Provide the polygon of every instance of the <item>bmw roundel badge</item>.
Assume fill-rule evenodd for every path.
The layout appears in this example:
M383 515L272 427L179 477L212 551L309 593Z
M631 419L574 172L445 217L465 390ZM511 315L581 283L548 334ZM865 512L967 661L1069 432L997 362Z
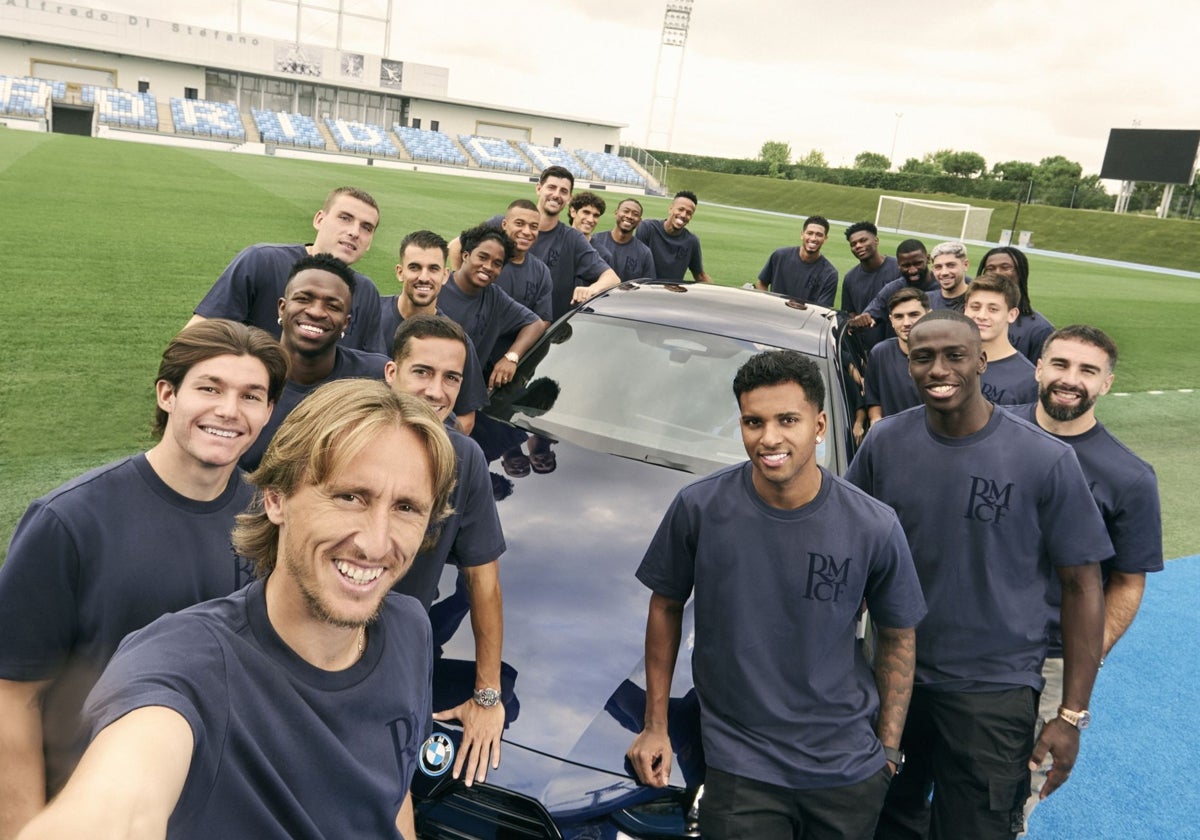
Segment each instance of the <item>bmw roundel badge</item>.
M454 744L446 734L439 732L434 732L422 745L419 757L419 768L427 776L435 778L443 775L452 767L455 751Z

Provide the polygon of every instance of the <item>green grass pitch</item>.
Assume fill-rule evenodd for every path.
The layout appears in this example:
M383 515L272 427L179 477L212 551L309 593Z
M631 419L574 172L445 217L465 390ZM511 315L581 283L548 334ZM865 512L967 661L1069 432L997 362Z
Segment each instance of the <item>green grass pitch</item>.
M346 183L366 188L378 199L384 215L372 249L356 267L375 279L384 295L394 292L395 247L406 232L427 227L449 237L499 211L516 197L532 197L532 185L362 167L0 130L0 227L6 246L3 280L4 312L13 332L0 347L0 543L3 547L28 501L89 468L148 445L153 405L153 377L161 350L236 251L255 241L307 242L312 216L329 189ZM1056 324L1087 320L1114 335L1123 353L1115 389L1132 395L1102 400L1101 416L1128 443L1157 467L1162 485L1168 558L1200 551L1184 524L1200 517L1200 500L1187 489L1200 461L1191 440L1200 395L1177 391L1200 386L1200 359L1187 328L1200 308L1200 281L1032 256L1033 302ZM691 226L703 241L707 271L720 282L736 286L754 279L771 249L797 241L797 220L702 205ZM843 272L854 262L837 227L824 251ZM643 198L648 218L664 216L666 201ZM890 254L898 239L885 235L882 245Z

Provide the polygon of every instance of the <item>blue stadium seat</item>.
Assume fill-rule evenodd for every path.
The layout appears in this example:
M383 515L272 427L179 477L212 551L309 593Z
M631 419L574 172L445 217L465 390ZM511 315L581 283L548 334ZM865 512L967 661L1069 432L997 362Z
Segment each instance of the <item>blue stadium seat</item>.
M611 183L632 185L644 188L648 185L646 179L631 166L624 158L608 153L596 152L577 148L575 152L595 174L597 179Z
M592 172L574 155L566 149L560 146L544 146L521 141L518 145L541 171L552 165L563 166L577 178L589 179L594 177Z
M245 130L238 110L233 104L172 97L170 101L173 123L176 133L188 133L200 136L209 136L241 141L245 140Z
M457 147L452 138L440 132L419 129L393 124L393 130L412 159L417 160L458 165L467 165L467 159Z
M506 171L529 173L534 171L530 164L505 140L471 135L459 134L459 141L471 157L480 167Z
M360 153L380 157L399 157L399 152L394 143L389 138L385 129L377 125L340 119L326 118L325 122L339 149L345 152Z

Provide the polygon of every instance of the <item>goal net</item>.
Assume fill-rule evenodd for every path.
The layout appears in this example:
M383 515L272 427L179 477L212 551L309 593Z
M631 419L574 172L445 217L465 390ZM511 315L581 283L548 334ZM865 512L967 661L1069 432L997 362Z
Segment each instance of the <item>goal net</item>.
M991 208L974 207L969 204L928 200L896 196L880 195L875 223L878 228L892 231L940 236L950 239L967 240L987 240L988 227L992 212Z

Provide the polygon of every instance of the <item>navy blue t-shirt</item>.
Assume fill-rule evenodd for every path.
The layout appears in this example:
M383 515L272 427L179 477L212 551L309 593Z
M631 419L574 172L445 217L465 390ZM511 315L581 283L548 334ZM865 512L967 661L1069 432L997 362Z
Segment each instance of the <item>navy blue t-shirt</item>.
M1162 520L1157 478L1153 467L1134 453L1098 421L1092 428L1080 435L1056 437L1070 445L1074 450L1113 545L1115 554L1101 565L1105 575L1112 571L1133 574L1155 572L1163 570ZM1049 632L1051 656L1061 656L1061 630L1058 619L1061 602L1061 587L1056 579L1048 597L1055 614ZM1007 407L1015 415L1036 424L1036 403Z
M1016 349L1032 362L1036 363L1041 355L1044 342L1055 329L1052 323L1039 313L1035 311L1029 316L1021 315L1009 328L1009 341Z
M264 582L257 581L237 593L160 619L125 640L89 697L84 711L92 737L132 710L156 705L174 710L188 721L195 742L187 779L166 830L170 839L230 837L286 840L364 837L400 838L395 821L417 765L418 752L431 727L432 644L429 620L416 600L389 592L379 617L368 626L366 647L360 660L343 671L325 671L304 661L279 637L267 616Z
M437 586L444 564L453 562L461 568L482 565L497 559L506 548L494 498L490 474L482 451L475 441L451 428L446 428L456 456L456 482L449 501L454 512L440 524L440 536L434 548L417 556L411 568L393 587L394 591L414 596L428 610L437 595Z
M668 234L665 229L663 220L653 219L641 222L634 233L637 239L648 246L653 256L656 278L663 280L677 280L688 279L689 272L694 278L703 273L703 262L701 244L699 238L686 228L674 235Z
M986 369L980 379L980 385L983 395L990 401L998 405L1018 405L1028 403L1037 399L1038 388L1035 376L1035 367L1029 360L1018 352L998 361L988 360Z
M539 230L537 239L528 253L537 257L548 266L553 281L552 310L552 322L573 308L571 302L576 286L590 284L599 278L609 267L595 250L583 233L559 221L553 228ZM504 216L498 215L489 220L489 224L499 227Z
M794 299L813 303L830 308L834 306L838 282L837 268L821 254L815 262L807 263L801 259L799 247L787 246L774 251L758 275L758 280L774 292L790 296Z
M859 264L847 271L842 282L840 308L846 312L863 313L884 285L895 279L900 278L901 274L897 260L891 256L886 256L879 268L872 272L866 270ZM886 331L889 325L885 322L878 322L873 327L856 329L855 333L863 343L864 347L868 349L886 337Z
M329 376L319 382L303 385L290 380L286 384L258 438L238 462L247 473L256 469L271 440L283 421L308 395L322 384L342 379L365 378L383 381L385 377L384 369L390 357L381 354L359 351L337 346L334 366Z
M864 406L880 406L885 417L922 404L921 396L909 373L907 355L901 350L898 338L889 338L875 345L871 350L864 383Z
M278 301L284 294L287 278L295 262L308 255L305 244L256 244L248 247L236 256L194 310L195 314L208 318L224 318L256 326L279 338L282 333L278 321ZM380 300L378 290L370 278L356 271L350 322L340 342L341 346L364 350L371 350L379 329Z
M522 263L507 262L494 283L516 301L532 311L543 321L553 321L553 281L548 268L539 258L528 253Z
M967 292L965 291L959 296L952 298L945 297L942 290L938 288L927 293L930 301L931 310L944 309L948 309L962 313L965 307Z
M452 272L438 297L439 308L450 318L460 325L472 340L480 359L490 359L500 336L520 329L539 320L536 314L510 297L506 292L493 284L489 285L473 296L466 295L457 286Z
M873 728L879 701L873 677L854 635L864 597L875 621L886 627L913 628L926 611L904 535L892 511L823 469L821 489L814 501L794 511L769 507L753 488L749 461L722 469L683 488L670 506L637 572L637 578L658 595L682 602L694 595L695 635L693 674L701 708L701 727L706 763L722 771L793 789L827 788L859 782L882 769L886 761Z
M463 378L459 393L453 408L454 413L458 415L470 414L488 404L487 387L482 375L482 368L472 341L467 337L467 357L463 373ZM382 310L380 320L380 333L373 352L381 353L390 359L393 351L395 334L403 320L397 306L398 294L381 298ZM437 315L445 315L441 310L436 309Z
M940 286L930 273L925 282L916 284L910 283L907 277L902 276L885 284L868 305L864 311L871 315L876 321L883 320L888 321L888 303L891 297L902 289L911 286L927 293L927 295L935 290L940 290Z
M622 281L656 278L653 256L648 247L635 236L627 242L619 243L614 240L611 231L603 231L592 236L590 242L602 258L616 273Z
M1072 448L1003 409L995 410L983 430L961 438L943 437L930 430L923 406L885 418L870 428L845 477L896 511L907 537L930 611L917 630L916 685L943 691L996 691L1022 685L1042 690L1041 665L1046 653L1047 595L1055 567L1099 563L1112 556L1112 547Z
M235 469L223 493L212 501L197 501L178 494L159 477L141 453L88 472L33 502L16 527L0 577L0 678L19 681L52 680L43 700L43 731L48 790L53 796L68 778L85 746L77 731L83 701L123 637L167 613L232 592L254 579L251 563L235 554L230 537L236 515L247 509L254 492Z

